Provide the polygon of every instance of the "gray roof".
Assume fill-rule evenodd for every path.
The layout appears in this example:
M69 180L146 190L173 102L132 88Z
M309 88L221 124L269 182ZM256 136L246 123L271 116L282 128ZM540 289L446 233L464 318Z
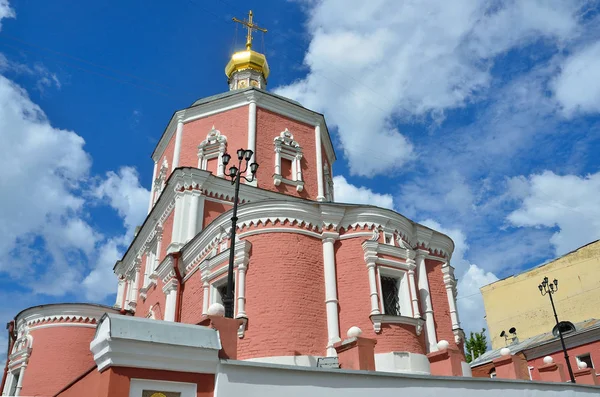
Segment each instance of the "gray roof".
M507 346L513 354L529 349L530 349L558 340L558 336L554 336L552 332L547 332ZM563 334L565 340L571 337L600 327L600 320L596 319L590 319L574 324L576 331L568 334ZM502 348L491 350L486 352L470 363L471 368L473 368L488 363L501 356L500 352Z
M207 97L196 100L190 107L192 107L200 105L224 98L251 90L255 90L268 95L279 98L279 99L284 100L293 104L303 107L299 102L290 99L258 88L253 87L249 87L244 89L233 90Z

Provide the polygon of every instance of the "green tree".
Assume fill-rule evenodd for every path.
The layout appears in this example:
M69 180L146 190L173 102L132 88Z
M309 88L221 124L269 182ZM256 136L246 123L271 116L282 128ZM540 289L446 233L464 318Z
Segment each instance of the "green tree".
M485 334L485 328L480 332L471 332L470 336L466 342L466 359L468 363L469 363L486 352L487 348L487 342Z

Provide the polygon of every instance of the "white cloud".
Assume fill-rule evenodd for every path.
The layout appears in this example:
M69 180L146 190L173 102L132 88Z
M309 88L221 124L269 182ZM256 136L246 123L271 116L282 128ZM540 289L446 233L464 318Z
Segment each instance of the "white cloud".
M556 99L561 103L564 112L566 116L571 116L578 112L585 113L600 112L600 41L581 49L573 54L564 61L560 73L553 82L553 87Z
M561 255L593 240L600 238L600 208L599 204L600 190L600 172L584 176L568 175L560 176L548 170L540 174L534 174L527 178L523 176L514 178L512 182L513 193L520 203L519 208L509 214L507 220L513 225L519 227L542 227L559 229L551 237L550 241L555 247L557 255Z
M13 9L11 8L8 0L0 0L0 31L2 27L2 19L9 18L14 18L17 16L16 15Z
M334 196L336 202L358 204L363 204L372 205L385 208L393 209L393 197L389 194L379 194L372 191L372 190L365 187L358 187L351 184L342 176L336 176L333 178L334 184Z
M543 1L513 1L507 2L468 0L453 1L435 0L416 2L344 0L326 0L317 2L307 2L310 6L308 25L311 41L304 61L310 71L305 78L275 91L298 100L304 105L327 113L330 124L338 127L340 142L353 174L371 175L401 168L406 162L415 156L413 144L393 124L398 120L410 121L426 117L438 121L443 120L445 110L463 106L478 98L489 86L491 79L490 70L494 57L543 37L561 44L577 35L579 2Z
M483 286L487 285L498 280L498 278L495 274L488 272L474 264L471 264L466 272L458 280L458 293L457 304L462 325L468 335L469 331L478 332L483 328L487 328L485 318L485 311L483 303L483 299L479 289Z
M115 290L116 280L112 274L112 266L117 258L116 247L123 249L132 236L134 228L143 221L146 214L149 192L139 184L137 173L132 167L122 167L118 173L110 172L97 182L90 193L90 156L84 149L84 140L74 132L53 127L41 108L31 101L26 91L0 74L0 157L4 162L0 175L0 190L7 193L0 198L0 255L11 260L0 262L0 272L5 272L16 282L38 294L60 296L79 291L86 294L87 298L101 300ZM89 225L87 207L91 205L95 206L105 200L122 218L126 231L125 235L114 236L114 230L106 236ZM98 273L102 273L102 282L90 283L94 278ZM85 279L84 290L80 289L81 281Z
M122 167L117 174L111 171L106 174L106 177L93 191L94 196L103 200L107 200L110 206L117 211L119 215L123 220L126 228L128 236L132 237L136 226L140 226L146 217L149 199L149 191L140 185L137 172L133 167Z

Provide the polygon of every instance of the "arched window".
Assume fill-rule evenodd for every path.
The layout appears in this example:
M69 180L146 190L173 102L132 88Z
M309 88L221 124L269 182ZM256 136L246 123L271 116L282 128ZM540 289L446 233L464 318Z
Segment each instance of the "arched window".
M300 193L303 189L304 184L302 177L301 160L303 156L301 146L295 141L291 132L286 128L280 135L274 139L275 161L274 173L273 177L275 186L279 186L282 182L288 184L296 186L296 190Z
M552 332L555 337L559 337L559 328L563 335L573 332L576 330L574 324L568 321L562 321L555 325L554 327L552 331Z
M199 144L198 149L198 168L203 170L215 172L217 176L224 177L224 166L222 163L222 156L226 151L227 147L227 138L223 135L213 126L207 135L206 139Z

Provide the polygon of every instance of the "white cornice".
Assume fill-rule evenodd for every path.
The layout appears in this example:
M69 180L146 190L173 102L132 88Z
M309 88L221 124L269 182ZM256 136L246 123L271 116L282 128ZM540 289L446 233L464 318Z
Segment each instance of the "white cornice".
M354 229L370 229L376 232L384 229L394 233L412 246L426 246L433 252L449 259L455 246L449 237L413 222L394 211L377 207L309 201L245 185L240 185L240 200L243 204L238 209L238 228L242 229L240 235L247 236L256 228L266 229L271 227L280 228L284 223L296 229L316 233L326 230L336 231ZM208 172L193 168L182 168L175 170L169 179L156 207L152 211L122 260L117 263L115 270L116 274L125 274L132 270L136 256L141 255L143 247L154 237L155 229L154 225L164 217L164 213L173 206L163 204L174 202L180 188L192 188L214 197L227 200L234 193L230 181L214 176ZM229 238L231 209L218 217L182 248L182 261L180 269L199 262L221 242ZM410 249L383 245L380 249L393 256L410 259ZM348 233L366 233L362 230ZM273 229L271 232L281 231Z
M262 91L251 89L220 98L218 98L212 101L175 112L164 132L152 156L155 162L159 161L176 130L177 120L180 119L185 123L189 122L244 106L248 105L252 102L256 102L257 106L289 118L314 126L321 125L321 129L322 141L325 147L327 157L330 164L333 164L336 158L324 117L320 114L293 103L284 99Z
M114 366L200 373L216 373L219 363L218 353L221 348L218 332L210 328L193 325L124 316L104 316L99 324L95 336L89 346L99 371L109 367Z
M23 326L33 327L44 322L62 320L68 325L67 321L82 321L87 321L98 320L106 313L118 313L118 310L108 307L98 305L80 304L52 304L48 305L37 306L27 309L18 314L16 320L16 328L19 329Z

